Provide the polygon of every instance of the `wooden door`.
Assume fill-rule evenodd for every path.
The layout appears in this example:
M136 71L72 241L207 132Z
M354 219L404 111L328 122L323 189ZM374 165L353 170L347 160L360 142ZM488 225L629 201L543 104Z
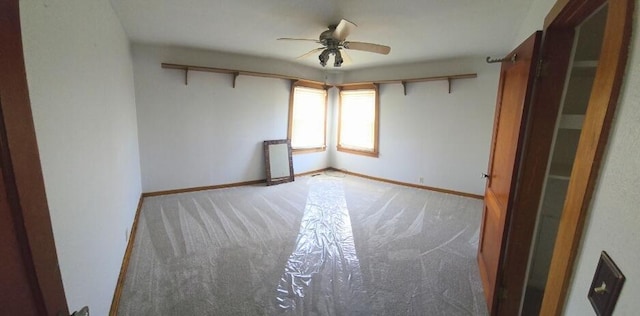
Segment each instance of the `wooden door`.
M69 315L58 264L41 169L29 98L23 57L18 0L0 1L0 254L0 315Z
M478 262L488 308L491 314L497 313L500 296L504 297L507 289L501 288L503 284L502 265L505 260L505 250L509 243L516 243L520 241L507 238L507 232L511 215L518 170L525 137L525 129L537 61L541 33L537 31L506 57L510 59L515 55L515 62L507 61L502 63L501 74L496 106L493 137L488 173L488 180L485 192L484 209L478 256Z

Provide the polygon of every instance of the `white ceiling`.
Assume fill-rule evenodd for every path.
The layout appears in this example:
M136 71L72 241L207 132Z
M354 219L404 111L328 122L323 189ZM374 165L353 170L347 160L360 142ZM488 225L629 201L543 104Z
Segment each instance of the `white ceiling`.
M131 41L136 42L180 46L288 60L320 68L316 55L299 61L295 58L318 46L311 42L295 42L275 41L278 37L315 38L331 24L337 24L342 17L358 24L347 40L370 42L391 46L391 52L388 56L350 50L349 54L354 63L341 67L346 70L367 67L502 53L510 51L521 23L529 8L530 0L285 0L110 0Z

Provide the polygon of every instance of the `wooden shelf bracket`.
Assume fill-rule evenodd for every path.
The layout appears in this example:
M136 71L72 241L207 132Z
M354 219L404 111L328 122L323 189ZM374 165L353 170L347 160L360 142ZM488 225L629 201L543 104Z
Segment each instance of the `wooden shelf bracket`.
M241 74L237 71L233 73L233 82L232 87L235 88L236 86L237 77Z

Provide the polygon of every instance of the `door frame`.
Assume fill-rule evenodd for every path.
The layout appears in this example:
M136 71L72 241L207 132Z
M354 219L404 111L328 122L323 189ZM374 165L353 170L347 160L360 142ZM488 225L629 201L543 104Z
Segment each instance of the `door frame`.
M608 3L608 12L601 52L594 82L598 89L592 89L566 196L556 239L540 314L545 315L561 315L563 309L582 235L585 219L587 214L611 127L617 103L626 65L633 19L634 0L558 0L545 18L544 33L555 41L549 41L549 46L554 47L559 51L565 51L567 46L572 44L573 34L568 42L565 34L572 34L574 29L605 3ZM561 92L565 78L553 77L557 84L551 85L552 89L545 93L552 94ZM553 68L554 70L561 69L566 73L568 63L562 68Z
M24 61L18 0L0 1L0 76L0 95L2 99L1 108L4 129L0 132L6 141L3 152L7 165L4 171L8 199L22 254L22 258L29 273L30 286L35 298L36 309L43 315L68 315L68 308L59 268L38 149L30 102Z

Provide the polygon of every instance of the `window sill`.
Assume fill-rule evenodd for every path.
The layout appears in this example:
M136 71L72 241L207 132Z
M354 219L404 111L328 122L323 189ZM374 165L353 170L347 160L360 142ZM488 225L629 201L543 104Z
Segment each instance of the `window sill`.
M293 155L309 153L320 152L326 151L326 147L319 147L317 148L308 148L292 149L292 153Z
M379 155L380 154L376 151L369 151L359 150L348 148L346 148L338 146L337 149L337 151L353 154L360 155L377 158Z

